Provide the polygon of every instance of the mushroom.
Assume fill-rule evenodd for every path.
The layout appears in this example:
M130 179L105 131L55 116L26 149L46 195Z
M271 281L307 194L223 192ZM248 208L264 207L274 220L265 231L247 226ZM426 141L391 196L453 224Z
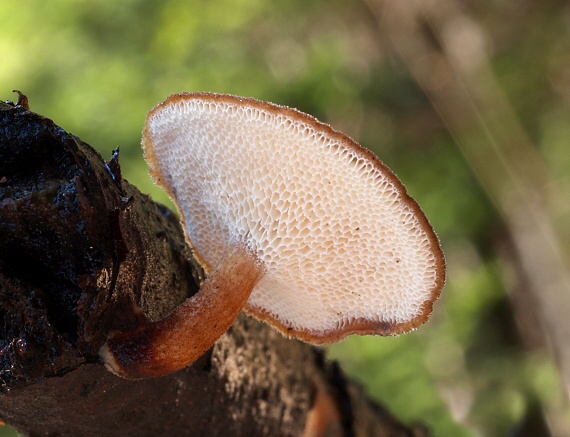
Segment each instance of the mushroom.
M413 330L428 319L445 281L445 264L439 241L425 216L394 174L373 154L343 134L297 110L248 98L209 93L184 93L172 95L149 112L141 141L152 178L176 202L188 242L209 275L196 295L188 299L163 320L146 323L131 331L112 332L100 354L110 371L127 378L155 377L173 372L195 361L229 328L242 309L279 330L282 334L315 344L335 343L350 334L394 335Z

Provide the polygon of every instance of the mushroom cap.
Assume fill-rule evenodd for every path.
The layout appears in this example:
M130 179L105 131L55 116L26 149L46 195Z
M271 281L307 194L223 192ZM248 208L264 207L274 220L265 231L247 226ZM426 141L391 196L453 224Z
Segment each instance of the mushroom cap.
M314 343L326 343L339 340L351 333L393 335L414 329L428 319L445 281L445 263L438 239L423 213L393 173L374 155L343 134L310 116L293 109L247 98L209 93L183 93L170 96L149 112L143 135L143 147L152 178L172 197L181 214L188 241L208 271L219 263L229 242L236 238L245 239L265 266L265 273L252 292L244 310L284 333Z

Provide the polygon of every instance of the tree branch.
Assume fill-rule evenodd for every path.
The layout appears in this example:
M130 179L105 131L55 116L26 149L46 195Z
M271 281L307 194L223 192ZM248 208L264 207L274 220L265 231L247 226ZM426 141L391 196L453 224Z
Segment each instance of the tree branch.
M197 292L204 275L185 242L177 217L121 178L117 151L107 163L92 148L45 118L29 111L26 106L0 102L0 373L1 380L0 418L31 436L218 435L315 436L425 436L424 428L403 426L385 410L367 400L358 387L346 380L338 366L326 362L320 351L297 341L289 340L251 318L240 316L231 329L195 364L164 378L136 381L122 380L106 370L97 355L110 330L133 327L141 317L158 321L189 296Z

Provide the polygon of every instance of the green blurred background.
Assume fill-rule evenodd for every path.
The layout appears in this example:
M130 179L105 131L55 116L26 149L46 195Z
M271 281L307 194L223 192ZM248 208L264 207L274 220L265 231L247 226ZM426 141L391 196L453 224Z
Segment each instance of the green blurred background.
M567 392L561 380L565 367L565 336L555 331L567 322L560 314L570 290L564 283L543 294L534 279L541 276L566 278L570 237L570 141L570 6L566 1L442 0L421 1L261 0L121 0L29 0L0 2L0 98L15 100L14 87L28 95L31 107L89 143L108 159L113 148L120 146L123 176L159 201L169 202L149 179L140 148L140 135L147 110L173 92L202 90L243 95L295 107L331 124L373 151L399 176L426 213L441 239L448 263L448 282L429 323L416 332L396 338L353 337L329 348L329 356L340 361L345 370L364 385L368 393L406 422L424 422L438 436L570 435ZM561 261L537 270L524 237L539 229L532 245ZM561 303L549 313L543 300ZM532 216L522 227L518 220Z

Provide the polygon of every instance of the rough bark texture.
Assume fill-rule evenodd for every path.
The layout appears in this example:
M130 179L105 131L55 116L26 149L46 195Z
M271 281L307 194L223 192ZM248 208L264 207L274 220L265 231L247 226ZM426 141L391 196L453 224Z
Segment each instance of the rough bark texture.
M185 242L177 217L121 178L117 152L107 163L91 148L47 119L29 111L22 96L18 104L0 103L0 418L30 436L220 435L250 436L417 436L426 434L421 427L409 428L399 423L386 410L367 401L360 389L346 380L336 365L327 363L317 349L283 337L255 320L241 316L213 348L191 366L168 377L139 381L126 381L109 373L99 361L98 352L110 330L132 327L144 316L156 321L173 310L181 301L197 292L204 275Z

